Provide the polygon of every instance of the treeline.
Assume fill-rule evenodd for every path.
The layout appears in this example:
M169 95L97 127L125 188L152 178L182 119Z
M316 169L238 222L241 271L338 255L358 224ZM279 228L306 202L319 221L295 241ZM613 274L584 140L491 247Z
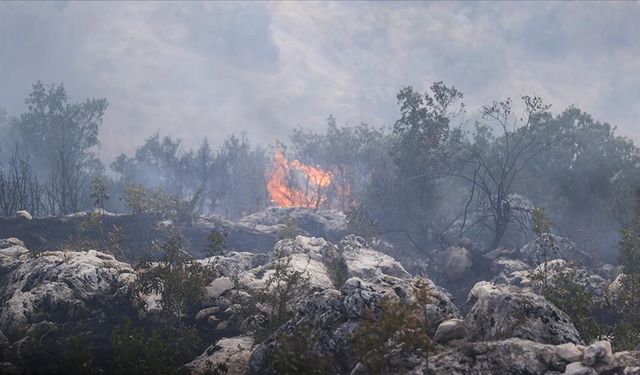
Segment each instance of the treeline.
M234 219L271 205L266 187L275 149L283 151L286 157L330 172L332 184L317 189L324 197L320 208L333 207L364 216L386 237L407 242L420 251L449 245L467 236L486 249L523 242L521 226L528 225L532 207L545 207L558 232L573 239L584 249L595 254L611 254L621 226L628 225L632 211L628 201L640 175L640 152L631 140L616 134L615 128L574 107L555 114L538 97L524 97L514 105L510 99L483 107L479 121L467 120L461 92L438 81L424 94L406 86L398 94L399 118L390 128L365 125L339 125L331 116L323 133L300 128L275 148L251 143L247 135L229 136L215 151L206 139L195 149L188 149L178 139L154 134L130 156L121 155L107 167L97 158L98 132L108 104L105 99L90 99L80 103L71 103L63 86L36 84L26 101L27 112L7 120L0 130L0 214L9 216L23 208L35 215L62 215L97 206L123 213L132 206L126 204L133 187L146 189L192 203L197 214L220 214ZM297 175L287 180L290 185L305 185Z

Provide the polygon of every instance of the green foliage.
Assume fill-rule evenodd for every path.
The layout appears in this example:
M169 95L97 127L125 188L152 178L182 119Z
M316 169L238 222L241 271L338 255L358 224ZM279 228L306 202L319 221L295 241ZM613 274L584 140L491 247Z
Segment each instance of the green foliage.
M291 333L283 332L278 335L275 342L278 343L273 353L274 370L276 374L289 375L305 374L316 375L330 374L335 373L335 362L332 357L320 354L315 349L318 339L314 337L311 327L299 325Z
M227 234L214 230L212 230L207 237L207 242L205 246L204 252L207 257L220 256L224 255L225 251L226 242Z
M105 202L109 199L109 195L107 193L107 189L103 179L99 176L97 176L92 179L91 184L91 195L90 195L93 200L94 206L104 210Z
M211 266L201 264L195 260L185 251L182 237L178 234L172 234L166 242L155 243L162 256L161 260L157 265L145 264L137 283L138 290L145 294L156 293L160 295L160 303L162 311L170 323L176 326L183 326L183 317L193 312L198 307L205 292L205 288L215 277L215 272Z
M294 316L291 310L291 305L298 292L306 290L309 286L309 276L290 267L292 257L288 257L275 261L274 267L271 271L265 282L265 289L261 291L257 291L252 294L251 300L242 302L245 315L255 317L259 316L264 318L254 322L250 328L256 341L260 342L267 338L277 329Z
M590 343L608 333L608 327L604 324L596 320L596 311L610 308L603 300L599 300L587 286L582 283L577 282L577 270L574 268L563 271L554 272L552 280L547 279L541 288L541 293L546 299L568 315L572 320L576 328L586 343ZM546 276L538 275L534 275L533 280L540 280Z
M95 360L92 351L92 346L82 337L78 335L68 337L67 342L68 347L64 355L61 366L61 373L66 374L91 375L103 373L93 364Z
M640 188L638 188L635 195L634 206L634 217L631 225L622 231L622 239L620 243L620 264L622 267L622 285L618 301L622 320L617 331L618 335L614 344L623 349L634 349L640 346Z
M219 362L215 364L214 365L211 361L207 360L205 363L207 367L205 373L202 375L223 375L228 373L229 372L229 368L225 363L221 363Z
M343 255L342 249L339 249L337 256L331 258L325 262L327 266L327 270L330 278L337 289L340 289L349 278L349 274L348 267Z
M431 298L432 292L429 287L419 280L415 286L415 301L411 303L405 303L393 300L389 298L382 300L380 305L382 310L378 317L372 311L369 319L362 322L352 337L353 348L358 355L361 363L366 367L367 373L374 374L388 374L393 373L392 362L392 357L398 349L404 354L413 353L420 353L426 358L433 345L428 333L428 322L425 315L425 306Z
M126 188L126 196L124 199L126 203L134 214L139 215L148 215L157 216L163 218L175 218L177 210L176 203L172 198L161 189L149 189L141 185L131 185Z
M198 354L201 343L197 331L191 327L185 327L178 329L171 327L163 327L147 333L143 327L134 327L131 321L126 320L123 324L115 328L112 333L112 344L114 355L114 373L124 375L141 375L174 374L180 373L179 368Z
M544 207L535 207L532 212L532 218L533 230L535 234L539 237L546 233L551 233L552 226L552 222L550 220L547 215Z
M198 189L190 200L185 201L176 196L172 196L168 194L161 188L147 188L141 185L129 185L126 189L126 194L124 201L132 212L137 215L143 215L154 216L159 218L175 220L182 223L191 224L198 203L200 199L202 190Z
M84 208L88 197L87 186L89 182L89 175L98 173L102 168L95 149L99 145L98 132L107 104L106 99L89 99L81 103L70 103L68 95L63 85L47 85L37 82L32 86L32 91L26 99L27 111L11 121L9 125L10 131L15 137L15 143L28 152L32 163L38 167L40 182L46 186L46 193L42 197L46 210L53 214L76 212Z

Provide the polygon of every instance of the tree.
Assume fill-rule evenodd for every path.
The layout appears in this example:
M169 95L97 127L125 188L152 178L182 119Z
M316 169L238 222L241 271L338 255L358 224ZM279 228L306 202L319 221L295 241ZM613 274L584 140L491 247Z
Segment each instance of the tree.
M464 105L460 102L463 96L455 87L449 87L441 82L436 82L431 86L430 91L422 94L409 87L404 88L396 95L400 106L400 117L394 125L390 140L389 152L392 162L387 168L376 170L368 200L371 207L379 210L378 217L385 218L379 222L383 232L403 232L417 248L429 247L434 239L435 220L442 202L442 182L448 175L447 162L451 155L451 141L459 136L459 132L450 126L451 120L463 112Z
M107 104L106 99L88 99L82 103L71 103L63 84L46 86L40 82L33 85L33 90L25 101L29 111L10 121L10 131L15 134L19 145L27 152L39 173L38 177L40 181L46 181L48 210L52 213L68 213L79 210L85 205L88 198L88 176L100 172L102 167L95 150L99 144L98 133Z
M97 176L92 179L91 186L91 197L93 200L94 206L98 207L104 211L105 201L109 199L109 195L107 193L107 189L102 177Z
M472 143L462 139L458 144L460 148L460 157L458 167L453 173L469 184L468 204L465 208L462 226L466 226L472 201L478 203L475 214L478 218L470 225L482 223L491 229L492 236L489 249L497 248L506 232L508 225L517 218L516 211L524 209L512 206L513 188L518 178L534 157L551 146L557 139L545 137L549 106L543 104L540 98L524 96L523 100L525 108L523 117L513 118L511 99L500 102L494 102L491 106L482 108L482 118L490 124L476 124L476 135ZM501 133L499 137L494 138L488 125L494 125Z
M619 260L622 267L622 286L619 298L620 312L622 317L622 321L618 328L618 337L616 339L618 346L624 349L634 349L640 346L640 188L636 188L635 197L633 204L634 210L634 217L631 225L622 231L622 239L620 243L620 253Z
M29 160L29 156L16 146L16 147L4 165L0 160L0 214L7 216L11 216L18 210L26 209L33 215L40 215L42 208L42 201L43 189L37 178L37 174Z
M535 202L547 206L549 215L553 217L557 231L572 239L585 251L593 252L611 248L618 240L620 227L628 227L633 217L633 211L628 203L628 198L640 182L640 151L631 140L616 134L616 128L607 123L596 121L588 114L574 107L570 107L547 121L548 125L541 136L558 139L557 144L536 155L522 172L515 185L515 189ZM600 255L608 256L607 261L614 262L613 253L601 251Z

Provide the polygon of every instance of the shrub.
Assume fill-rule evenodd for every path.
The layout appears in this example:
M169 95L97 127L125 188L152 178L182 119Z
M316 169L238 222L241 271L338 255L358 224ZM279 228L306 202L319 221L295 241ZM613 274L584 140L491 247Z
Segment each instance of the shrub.
M180 367L185 363L194 358L200 351L201 341L196 330L191 327L185 327L178 329L171 327L164 327L146 332L143 327L134 327L131 321L126 320L123 324L115 328L112 333L112 346L114 354L114 370L115 374L138 375L175 374L180 373Z
M207 257L220 256L225 255L226 238L228 234L213 230L208 234L207 238L207 242L205 246L204 252Z
M392 359L398 351L402 354L408 355L412 353L421 354L426 358L432 347L432 342L428 334L428 322L425 315L425 306L431 298L432 292L424 282L418 281L414 288L414 301L410 303L404 303L387 298L380 301L381 313L377 317L372 310L369 319L361 323L352 336L353 347L361 362L365 367L368 373L375 374L389 374L393 372Z
M144 294L156 293L160 295L160 303L163 312L171 323L181 326L183 316L197 308L205 292L205 288L215 277L215 272L212 267L198 263L185 251L182 237L178 234L173 234L164 243L156 243L157 247L162 254L162 258L158 264L154 265L147 263L142 265L143 269L137 283L137 289Z
M311 375L315 374L319 375L335 373L335 361L330 357L316 352L315 347L317 340L310 328L306 326L297 326L292 332L288 333L284 332L280 333L276 339L277 345L273 353L274 359L274 369L276 374L288 375L307 374Z
M585 342L589 343L599 338L608 332L607 326L599 322L595 318L595 311L601 309L608 308L602 300L598 300L586 285L577 282L577 271L574 267L565 271L555 272L552 280L546 279L545 283L541 286L540 292L546 299L568 315L572 320L576 328ZM532 276L534 280L542 281L543 276L539 274Z
M242 314L250 318L250 322L247 329L252 332L256 342L262 342L281 326L293 317L293 312L289 309L298 291L308 289L309 277L302 272L290 268L291 256L276 261L273 271L265 281L265 290L253 292L248 300L244 299L237 301L242 307ZM236 290L246 289L235 277Z

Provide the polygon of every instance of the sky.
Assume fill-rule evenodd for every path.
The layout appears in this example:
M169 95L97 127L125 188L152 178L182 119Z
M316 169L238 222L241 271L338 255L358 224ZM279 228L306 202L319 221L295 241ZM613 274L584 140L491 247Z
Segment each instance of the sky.
M34 82L63 83L75 102L90 97L107 98L110 103L101 128L101 156L108 161L122 152L130 154L155 131L182 139L187 147L196 147L205 136L215 145L228 135L245 131L253 141L272 145L276 139L284 140L297 125L322 132L331 113L340 124L392 125L399 115L395 94L407 84L422 92L437 80L462 90L468 116L473 117L481 108L495 100L526 95L540 95L557 114L571 104L619 128L619 133L640 140L640 2L373 2L180 2L0 2L0 104L10 116L25 111L24 100Z

